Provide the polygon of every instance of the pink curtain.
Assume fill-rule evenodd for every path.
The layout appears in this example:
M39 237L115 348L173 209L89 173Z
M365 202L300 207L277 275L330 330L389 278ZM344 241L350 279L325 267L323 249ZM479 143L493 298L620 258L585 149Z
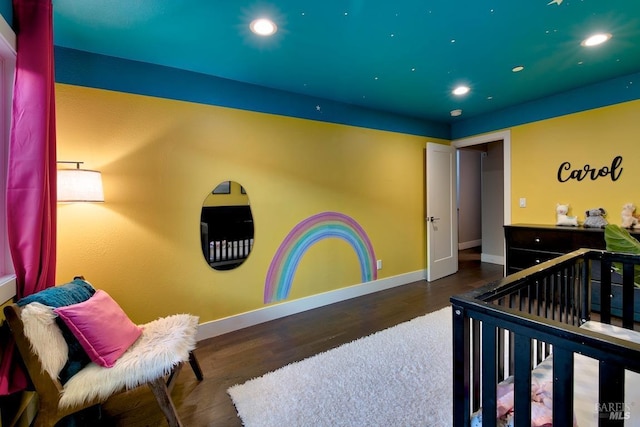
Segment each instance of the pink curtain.
M17 38L17 56L7 182L7 213L9 246L17 278L17 297L21 298L54 285L55 281L56 246L56 149L52 5L51 0L14 0L14 21ZM13 343L9 343L3 352L3 358L0 364L0 394L7 394L24 388L24 374L21 375L13 358Z

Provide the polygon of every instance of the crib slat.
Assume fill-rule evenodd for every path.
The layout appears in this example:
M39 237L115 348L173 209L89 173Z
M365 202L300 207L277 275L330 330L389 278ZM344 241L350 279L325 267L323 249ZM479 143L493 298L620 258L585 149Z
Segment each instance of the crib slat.
M623 328L633 329L634 325L634 275L635 265L626 262L623 266Z
M469 401L469 359L464 355L468 355L470 350L470 319L464 315L464 309L458 306L452 306L453 320L453 353L454 357L453 364L453 427L460 427L468 426L471 416Z
M611 269L612 265L610 260L603 259L601 262L601 286L600 299L601 305L600 310L601 322L608 324L612 323L611 322Z
M599 426L624 426L624 417L610 419L610 413L614 412L618 413L625 410L624 406L625 398L624 388L625 375L624 368L601 360L599 364Z
M580 312L579 316L580 325L584 322L591 320L591 306L592 302L591 293L591 267L593 263L590 260L586 262L582 262L582 274L579 289L579 295L577 300L581 302Z
M532 361L531 357L532 347L530 338L519 334L514 334L514 346L516 351L515 360L514 385L514 407L515 427L529 427L531 424L531 377Z
M554 346L553 357L553 415L553 424L559 426L569 426L573 425L573 387L573 375L574 369L573 356L572 352L558 346Z
M471 318L472 326L472 363L473 369L472 374L472 413L478 410L480 406L481 388L480 390L481 382L481 368L482 370L480 353L481 343L480 328L481 322Z
M540 363L541 363L544 358L544 355L545 345L542 341L538 340L537 339L536 345L537 349L536 356L536 365Z
M548 319L554 319L553 302L554 295L553 290L553 285L552 278L548 277L543 277L543 281L545 284L545 313L544 317Z
M513 375L514 371L514 362L516 355L515 357L514 333L510 331L508 332L509 342L509 350L508 359L506 362L508 367L508 371L507 376Z
M559 311L558 321L562 322L566 322L566 312L567 308L566 299L566 281L568 273L566 267L557 274L558 280L558 313Z
M579 285L577 281L579 276L578 265L572 267L572 274L568 281L568 289L569 311L569 316L567 322L572 325L575 325L576 316L577 312L576 301L576 290L579 289Z
M497 335L497 361L498 365L497 376L497 380L500 381L504 380L505 376L504 377L505 367L505 329L497 329L498 334ZM487 359L482 358L486 361Z
M580 325L581 308L580 303L581 299L580 299L583 280L583 269L581 264L577 264L575 268L575 276L573 280L573 299L572 303L573 307L573 315L572 324L576 326Z
M485 320L482 324L482 337L483 341L482 346L483 373L482 378L482 400L483 422L483 427L496 427L497 401L496 402L497 384L497 366L496 362L497 352L497 327Z
M541 308L545 309L543 307L547 305L544 303L545 299L545 288L536 280L535 285L537 289L536 304L537 308L535 313L539 316L543 315ZM543 359L543 344L541 340L536 340L536 365L540 363Z
M577 265L571 265L570 268L570 273L566 280L566 294L567 302L566 304L567 308L567 312L566 323L573 324L575 316L576 309L575 308L574 291L577 286L576 280L578 276L578 270Z
M536 302L536 307L535 314L538 316L542 315L541 310L541 305L543 300L544 302L544 293L543 288L538 281L535 281L533 285L535 286Z
M551 297L550 301L551 307L551 319L556 321L557 317L558 294L557 283L557 278L554 274L549 277L550 281L551 291Z

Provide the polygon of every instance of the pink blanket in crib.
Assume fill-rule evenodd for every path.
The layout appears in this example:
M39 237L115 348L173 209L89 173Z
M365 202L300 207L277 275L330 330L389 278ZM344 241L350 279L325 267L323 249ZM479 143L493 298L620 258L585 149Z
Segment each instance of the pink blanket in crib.
M531 389L531 427L552 427L552 402L553 398L551 381L539 382L533 378ZM499 384L497 391L497 418L502 419L512 418L514 405L514 384L512 378L511 381L506 381Z
M539 378L533 377L531 387L531 427L552 427L552 403L553 401L552 378ZM513 427L514 401L514 386L513 377L509 377L504 381L498 384L497 391L497 412L498 426L503 427ZM482 415L481 409L473 415L471 425L474 427L482 426ZM577 423L574 417L573 426L577 427Z

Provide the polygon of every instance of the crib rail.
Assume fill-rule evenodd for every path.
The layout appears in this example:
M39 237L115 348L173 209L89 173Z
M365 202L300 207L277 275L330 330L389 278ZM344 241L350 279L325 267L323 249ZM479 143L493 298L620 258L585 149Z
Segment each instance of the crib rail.
M573 426L573 353L579 353L600 361L600 402L624 402L624 369L640 372L640 345L578 327L592 318L601 321L634 330L634 278L635 266L640 265L640 257L582 249L522 271L468 293L452 297L454 369L453 388L454 394L453 401L454 427L468 426L473 412L482 406L483 414L496 414L496 389L498 382L513 374L515 399L514 420L517 427L531 425L531 370L553 352L553 414L554 426ZM612 289L618 282L621 287L621 304L613 305ZM483 426L493 427L497 424L495 417L483 416ZM599 288L597 312L593 309L592 294L595 288ZM600 425L622 425L619 420L600 419Z
M209 244L207 253L205 253L211 266L220 269L232 268L242 263L247 258L253 247L253 238L244 238L246 239L228 240L222 240L210 241Z

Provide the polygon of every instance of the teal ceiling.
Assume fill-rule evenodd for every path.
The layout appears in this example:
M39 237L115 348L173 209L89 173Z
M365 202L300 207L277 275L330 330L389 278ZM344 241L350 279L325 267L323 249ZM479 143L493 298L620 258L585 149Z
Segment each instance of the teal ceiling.
M483 0L432 1L428 0L329 0L315 1L293 0L254 1L226 0L54 0L54 42L57 46L171 67L428 120L450 122L499 110L551 95L640 71L640 0ZM249 23L257 17L271 17L278 26L278 32L270 38L260 38L249 31ZM579 43L594 32L610 32L613 36L606 44L588 49ZM458 98L450 93L460 83L472 88L467 95ZM449 112L461 108L462 116L455 118ZM522 72L511 72L515 66L525 66Z

